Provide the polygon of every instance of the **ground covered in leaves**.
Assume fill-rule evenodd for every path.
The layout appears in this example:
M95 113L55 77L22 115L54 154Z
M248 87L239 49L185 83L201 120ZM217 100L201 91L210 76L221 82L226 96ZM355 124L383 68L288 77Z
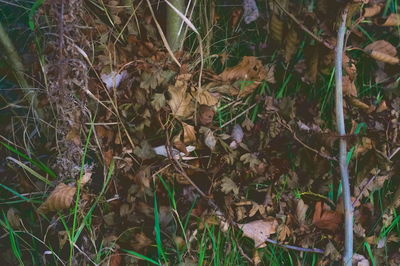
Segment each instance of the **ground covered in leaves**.
M179 265L330 265L340 261L343 247L343 213L334 104L334 51L339 12L348 4L350 12L343 61L345 113L349 151L348 156L354 216L354 265L400 265L400 216L397 212L400 205L400 121L399 59L397 55L400 19L397 1L219 1L210 0L190 1L182 28L186 35L180 50L174 53L166 44L165 31L167 3L163 1L83 0L59 1L1 3L2 23L17 48L25 67L29 88L20 89L20 82L8 67L10 56L0 55L1 90L0 107L1 134L0 179L0 259L8 265ZM34 94L37 101L29 100L28 93Z

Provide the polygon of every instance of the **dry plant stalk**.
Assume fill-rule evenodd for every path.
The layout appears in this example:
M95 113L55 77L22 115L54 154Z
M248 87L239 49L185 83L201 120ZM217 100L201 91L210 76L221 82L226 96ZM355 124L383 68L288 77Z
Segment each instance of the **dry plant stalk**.
M352 265L353 245L353 208L351 200L349 178L347 159L347 140L342 137L340 138L339 157L339 163L342 180L344 209L345 215L345 247L343 257L343 265ZM335 73L336 91L336 118L339 137L340 136L346 136L345 128L343 105L343 77L342 64L343 60L344 38L346 30L346 22L348 10L347 6L342 13L337 38L337 44L335 54L335 65L336 69Z

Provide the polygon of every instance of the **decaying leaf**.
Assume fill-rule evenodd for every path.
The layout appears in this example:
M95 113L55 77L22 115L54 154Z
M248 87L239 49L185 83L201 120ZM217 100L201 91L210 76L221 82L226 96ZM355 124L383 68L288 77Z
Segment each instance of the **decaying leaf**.
M240 158L240 160L244 162L245 164L249 164L250 168L253 168L262 162L257 158L255 154L249 153L244 153Z
M18 210L14 208L9 208L7 212L7 219L12 228L16 229L21 228L21 224L19 212Z
M293 27L291 27L285 39L284 54L284 58L286 63L288 63L290 61L297 51L298 45L300 41L298 35L297 30Z
M342 223L343 217L341 213L324 208L324 203L322 202L317 202L315 206L315 209L313 217L313 221L312 221L315 226L321 229L328 230L332 232L336 232L339 227Z
M238 224L239 228L243 231L243 236L249 237L250 238L254 240L255 246L256 248L260 248L265 246L265 242L270 236L272 234L276 233L276 231L278 224L277 220L274 218L270 217L264 220L258 220L244 224Z
M291 235L291 231L289 227L285 224L283 224L279 226L277 230L278 232L278 240L281 242L285 241L285 239Z
M187 91L188 86L188 82L191 78L191 74L183 74L176 77L176 82L174 86L169 86L168 88L171 98L168 102L172 112L172 114L178 117L186 118L190 117L193 113L194 109L194 104L192 101L192 97Z
M227 177L224 177L221 182L221 191L225 193L226 194L230 193L231 191L235 194L237 195L239 192L239 188L234 182L231 178Z
M40 213L44 213L52 211L56 211L66 209L70 207L72 203L76 190L76 186L69 186L63 183L60 183L51 193L44 203L38 208L37 212Z
M395 47L391 44L388 42L384 40L379 40L367 45L364 49L364 51L370 55L370 56L376 60L384 62L390 64L398 64L400 61L398 57L395 55L397 55L397 51Z

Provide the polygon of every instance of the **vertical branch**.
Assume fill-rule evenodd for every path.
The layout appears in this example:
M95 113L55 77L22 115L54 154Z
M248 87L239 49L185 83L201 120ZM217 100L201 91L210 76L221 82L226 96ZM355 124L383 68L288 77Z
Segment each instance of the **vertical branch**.
M343 58L344 40L346 29L346 22L348 10L346 6L341 16L340 26L338 31L335 61L336 73L335 71L336 93L336 118L338 132L341 137L340 139L339 156L339 163L342 180L343 193L343 197L345 216L345 247L343 257L343 265L352 265L353 245L353 209L351 201L348 167L346 160L347 154L347 140L342 137L346 135L345 128L343 106L342 65Z

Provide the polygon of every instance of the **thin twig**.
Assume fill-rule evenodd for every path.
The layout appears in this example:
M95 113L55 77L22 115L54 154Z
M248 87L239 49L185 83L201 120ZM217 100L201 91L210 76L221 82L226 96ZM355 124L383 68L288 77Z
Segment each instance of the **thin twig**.
M281 247L298 251L307 252L323 254L325 253L324 250L323 250L316 248L306 248L295 246L283 244L281 244L275 240L267 239L266 242L277 245Z
M339 163L342 180L345 221L345 244L343 258L343 264L347 266L352 266L353 244L353 208L351 200L347 156L347 142L346 138L340 137L339 158ZM338 132L339 136L346 136L344 117L343 104L343 87L342 80L343 76L342 71L343 54L344 46L344 38L346 31L346 22L348 9L347 7L342 11L340 26L338 30L336 51L335 52L335 65L336 69L335 73L336 91L336 117Z

